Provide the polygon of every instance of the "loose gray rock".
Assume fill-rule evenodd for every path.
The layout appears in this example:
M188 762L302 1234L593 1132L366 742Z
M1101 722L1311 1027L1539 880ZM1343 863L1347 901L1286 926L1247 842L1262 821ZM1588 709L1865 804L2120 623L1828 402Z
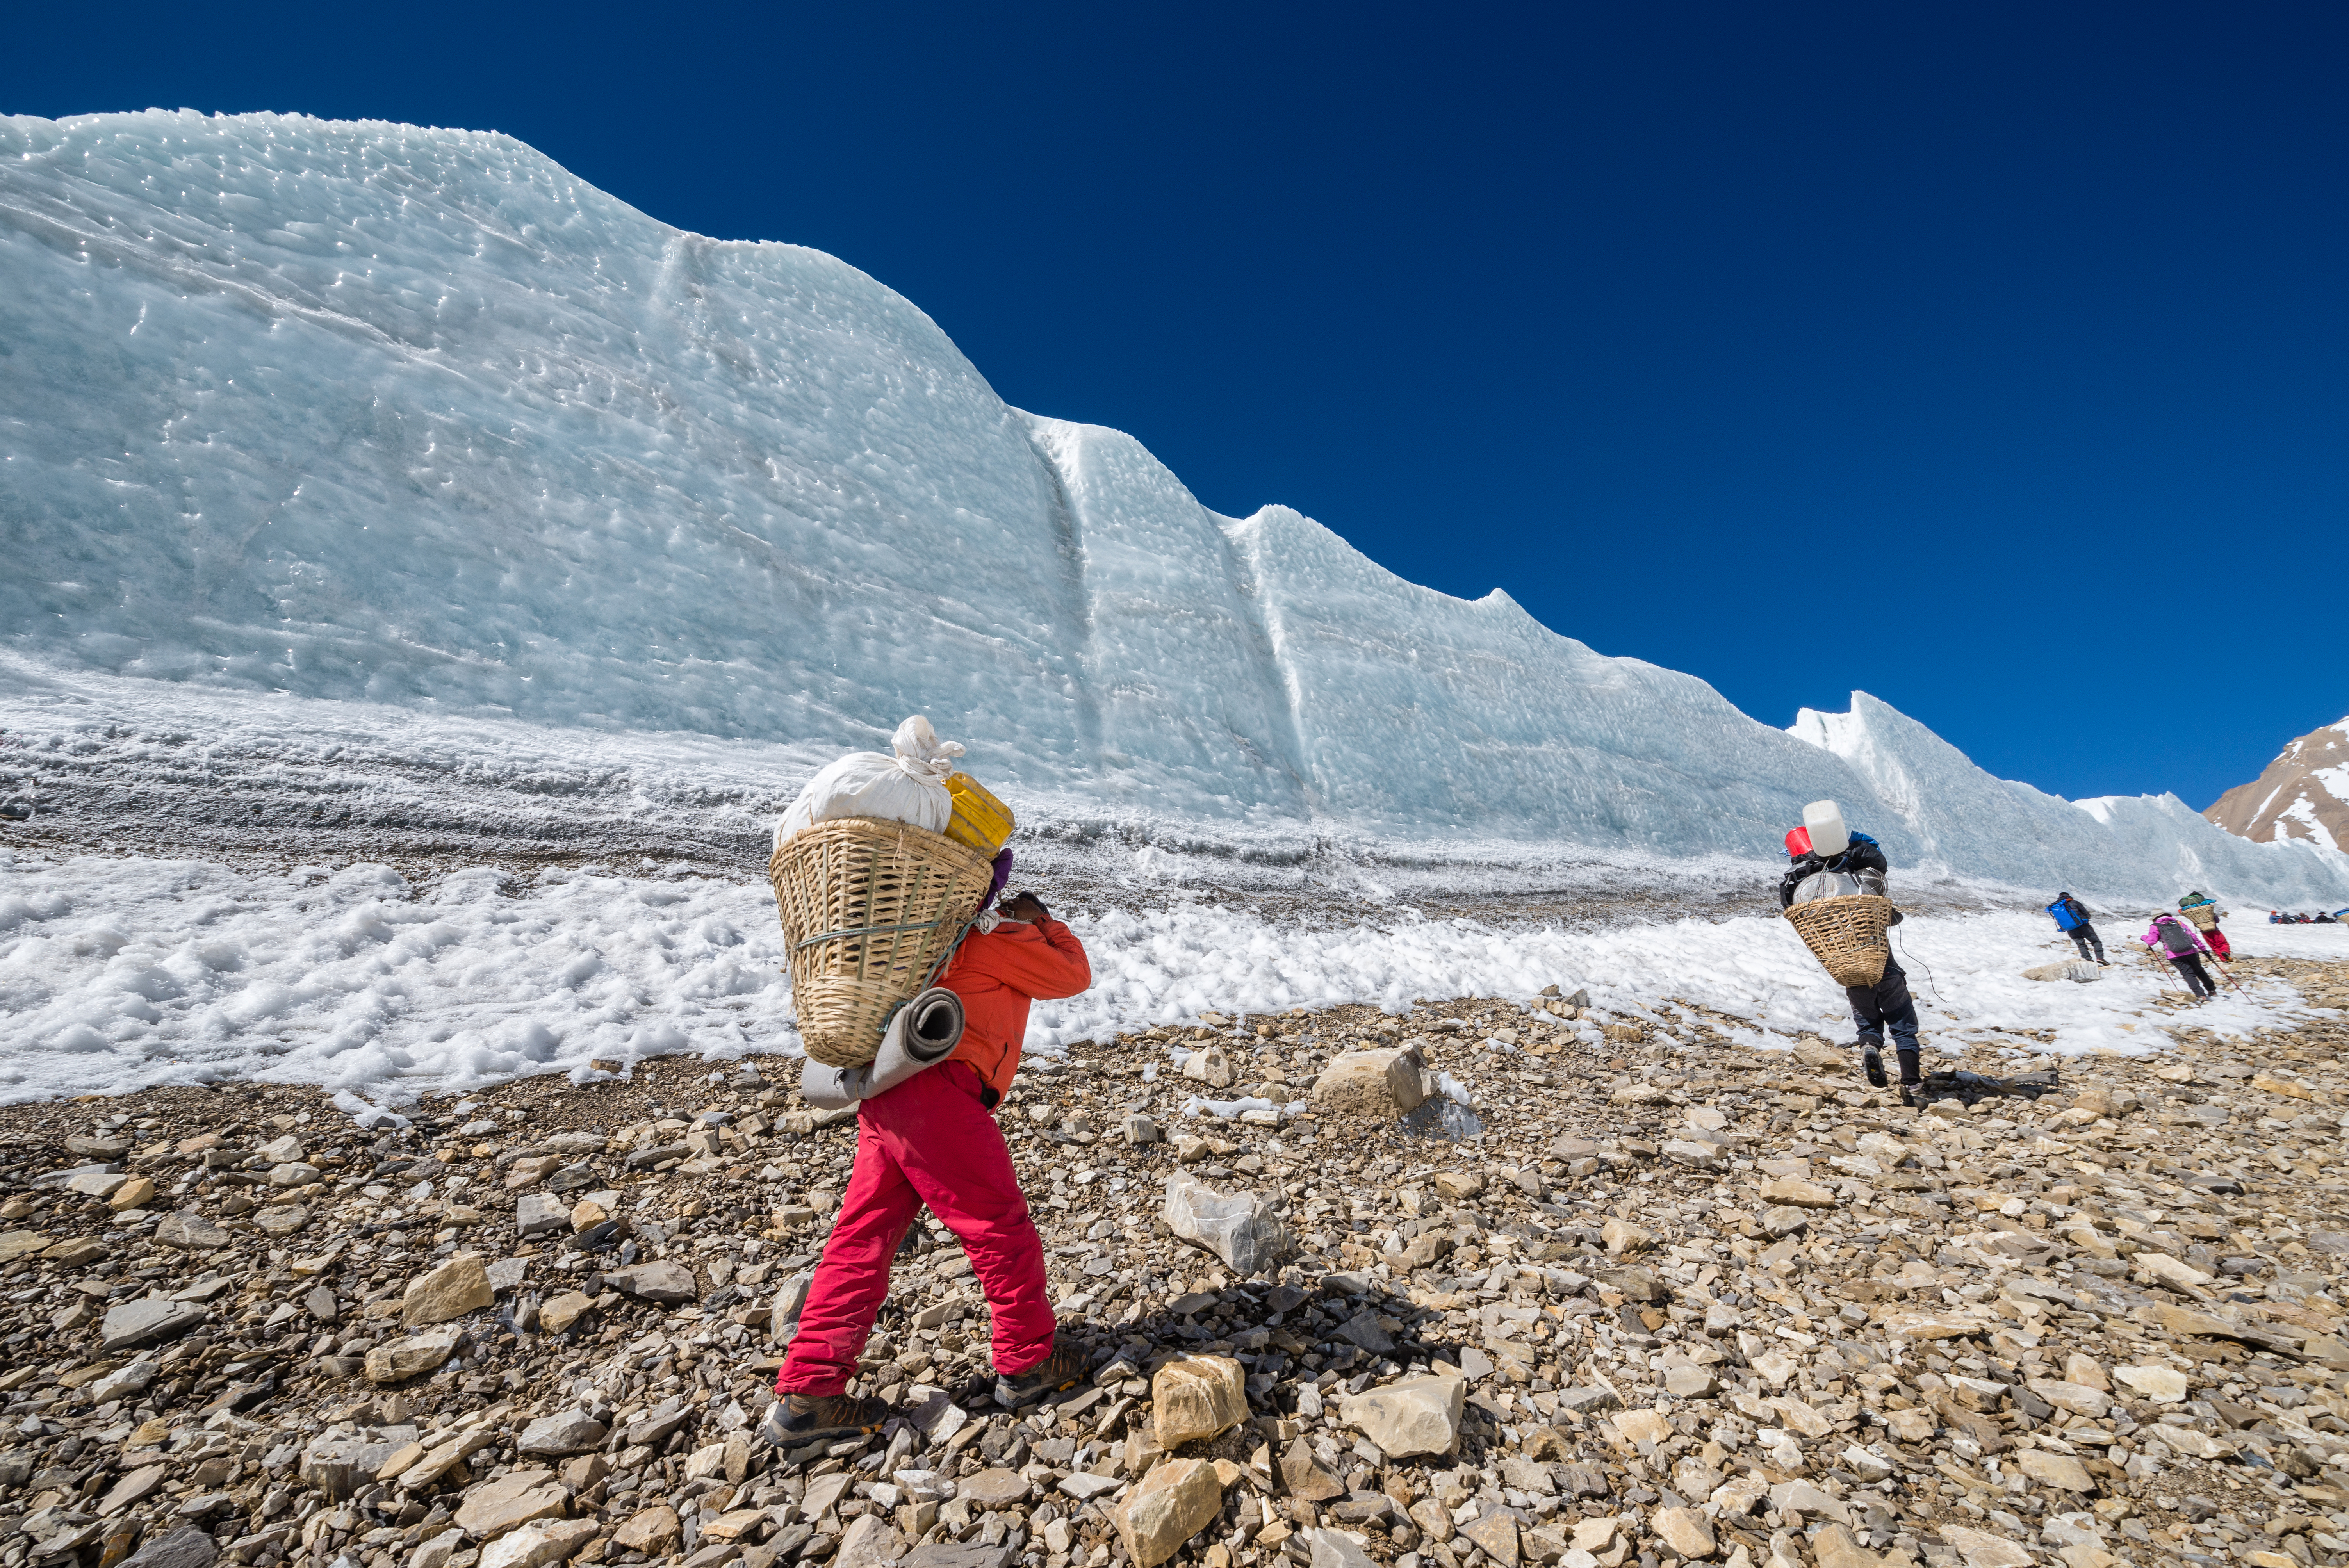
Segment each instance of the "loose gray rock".
M1222 1194L1185 1172L1171 1178L1161 1217L1177 1237L1206 1247L1244 1277L1256 1275L1278 1264L1292 1250L1292 1238L1263 1198L1253 1192Z
M108 1311L101 1325L101 1350L108 1353L160 1344L177 1338L205 1319L207 1309L198 1305L150 1297L123 1304Z
M149 1539L123 1563L122 1568L209 1568L218 1555L218 1548L211 1533L195 1526L184 1526Z
M571 1408L534 1420L523 1429L516 1443L521 1453L542 1456L567 1456L601 1446L608 1433L607 1426L579 1409Z
M517 1202L515 1221L518 1233L525 1238L569 1229L570 1207L555 1195L543 1191L523 1194Z
M696 1301L700 1294L692 1271L675 1262L661 1260L606 1272L605 1278L607 1284L628 1295L663 1305L676 1305Z
M158 1224L152 1237L159 1244L186 1251L210 1251L232 1244L230 1233L199 1214L183 1212L166 1215Z

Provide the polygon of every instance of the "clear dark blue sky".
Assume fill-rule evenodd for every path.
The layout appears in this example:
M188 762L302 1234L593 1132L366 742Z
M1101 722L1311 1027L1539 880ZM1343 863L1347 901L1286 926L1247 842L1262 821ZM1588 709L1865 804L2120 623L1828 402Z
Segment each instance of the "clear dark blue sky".
M1598 648L1695 672L1765 723L1865 688L1926 722L1993 771L2071 796L2174 789L2198 808L2257 772L2285 740L2349 709L2349 8L2325 5L1660 5L1286 9L1276 6L172 6L28 7L0 46L0 110L51 116L151 107L300 111L509 131L655 217L716 236L789 240L840 254L926 307L1012 403L1133 432L1219 511L1293 504L1403 576L1469 597L1501 585L1546 623Z

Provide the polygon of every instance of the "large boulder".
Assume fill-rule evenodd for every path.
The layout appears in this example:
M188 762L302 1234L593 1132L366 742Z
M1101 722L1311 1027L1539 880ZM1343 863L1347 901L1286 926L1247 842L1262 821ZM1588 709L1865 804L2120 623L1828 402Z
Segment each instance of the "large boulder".
M1326 1109L1371 1117L1390 1117L1415 1109L1424 1099L1421 1060L1413 1047L1345 1052L1331 1059L1314 1080L1311 1100Z
M1176 1237L1195 1243L1214 1253L1243 1278L1268 1271L1288 1254L1291 1245L1289 1234L1265 1200L1253 1192L1221 1193L1192 1176L1179 1171L1170 1179L1162 1216Z
M1209 1355L1172 1361L1161 1367L1152 1380L1154 1434L1161 1447L1170 1450L1193 1440L1214 1437L1247 1418L1246 1371L1235 1358Z

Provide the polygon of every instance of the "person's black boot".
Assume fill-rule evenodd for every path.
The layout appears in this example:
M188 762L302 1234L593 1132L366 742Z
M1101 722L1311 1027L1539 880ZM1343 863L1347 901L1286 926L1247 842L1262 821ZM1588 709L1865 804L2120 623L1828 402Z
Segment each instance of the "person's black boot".
M998 1375L993 1391L996 1403L1014 1410L1050 1394L1073 1387L1085 1379L1089 1363L1089 1354L1080 1346L1057 1340L1050 1356L1042 1362L1016 1375Z
M770 1408L760 1428L760 1434L780 1449L825 1438L834 1439L878 1431L893 1412L881 1399L841 1395L824 1397L784 1394Z
M1874 1041L1863 1043L1862 1063L1865 1075L1871 1087L1882 1088L1888 1086L1889 1081L1884 1066L1880 1046Z
M1923 1104L1923 1095L1920 1052L1902 1051L1898 1054L1900 1075L1900 1096L1903 1104L1916 1106Z

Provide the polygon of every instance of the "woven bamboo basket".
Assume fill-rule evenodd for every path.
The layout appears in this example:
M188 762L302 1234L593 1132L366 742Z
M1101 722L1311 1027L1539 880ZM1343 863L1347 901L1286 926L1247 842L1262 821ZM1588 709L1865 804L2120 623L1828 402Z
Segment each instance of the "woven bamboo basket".
M1821 899L1794 905L1784 913L1835 982L1847 987L1876 985L1881 978L1889 950L1886 934L1895 908L1889 898L1869 893Z
M792 837L771 857L768 873L777 898L800 1031L809 1056L828 1067L857 1067L874 1058L891 1014L928 985L991 888L991 859L945 836L909 824L864 819L822 821Z

